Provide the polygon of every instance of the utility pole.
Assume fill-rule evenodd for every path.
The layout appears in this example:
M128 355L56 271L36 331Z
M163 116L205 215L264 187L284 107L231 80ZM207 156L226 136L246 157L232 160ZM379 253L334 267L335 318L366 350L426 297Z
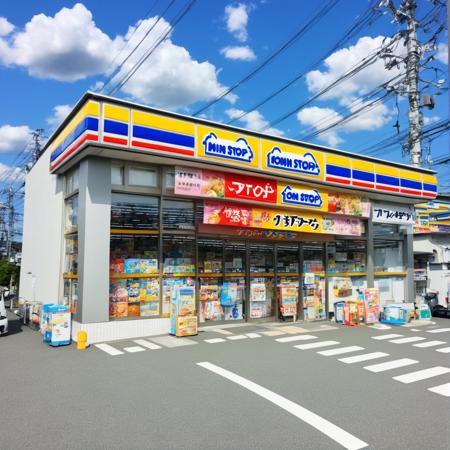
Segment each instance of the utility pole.
M43 136L44 130L45 129L39 128L32 132L31 131L32 138L34 142L34 144L32 156L32 167L37 162L41 154L41 144L40 140Z
M8 261L9 261L12 253L11 250L15 235L15 229L14 224L15 226L14 201L14 190L12 185L10 185L8 190L7 199L8 220L7 233L7 243L6 250Z
M417 40L415 14L416 4L416 0L404 0L403 3L407 16L407 48L406 71L406 78L409 106L408 118L409 122L409 129L408 144L410 155L410 161L415 166L420 166L422 162L422 149L421 144L422 122L420 106L420 99L418 87L418 79L420 56L420 47Z

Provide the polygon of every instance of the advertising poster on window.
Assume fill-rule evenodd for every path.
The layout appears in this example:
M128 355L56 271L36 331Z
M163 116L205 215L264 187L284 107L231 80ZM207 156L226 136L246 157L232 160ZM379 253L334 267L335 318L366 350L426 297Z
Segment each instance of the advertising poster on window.
M295 284L291 283L282 283L280 288L281 294L281 310L282 314L286 317L291 316L297 316L297 310L298 290Z
M373 205L372 221L378 223L401 224L409 224L414 225L416 221L415 214L413 206L393 204L383 203L378 203Z
M208 224L238 226L251 227L252 207L245 207L238 205L214 202L209 202L205 201L204 206L204 218L203 223Z
M347 235L356 236L361 236L361 221L356 218L342 218L338 217L326 216L323 220L323 232L329 234Z
M362 217L370 217L370 208L371 206L370 201L359 196L355 195L346 194L338 193L329 193L328 196L328 212L335 214L339 214Z

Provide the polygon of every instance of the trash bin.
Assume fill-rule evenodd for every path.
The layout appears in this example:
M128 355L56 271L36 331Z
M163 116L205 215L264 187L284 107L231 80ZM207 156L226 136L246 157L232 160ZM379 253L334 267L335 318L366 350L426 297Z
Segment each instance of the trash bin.
M334 305L335 322L339 324L343 324L344 322L344 310L345 302L341 301L340 302L336 302Z

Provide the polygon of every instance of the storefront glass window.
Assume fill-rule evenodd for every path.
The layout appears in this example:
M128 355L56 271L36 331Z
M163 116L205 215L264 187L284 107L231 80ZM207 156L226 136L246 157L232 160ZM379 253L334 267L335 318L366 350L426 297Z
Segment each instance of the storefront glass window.
M124 183L124 167L122 166L116 165L112 165L111 170L111 181L112 185L123 185Z
M298 312L297 305L298 301L299 271L299 249L297 244L277 244L277 297L280 308L280 316L284 319L291 317L298 317Z
M399 241L376 239L374 241L374 260L375 272L398 272L404 270L403 251L403 241Z
M276 295L274 271L274 246L270 244L255 243L251 242L250 247L250 318L258 318L271 317L275 312Z
M373 231L375 236L390 236L388 235L394 236L399 234L399 225L395 224L375 223L373 225Z
M63 304L68 305L74 312L76 308L78 284L78 199L78 195L73 195L73 196L65 200L65 222L64 227L65 231L64 268L63 267L64 277ZM74 180L75 176L73 171L71 181L71 189L74 189ZM77 182L75 187L78 188Z
M299 253L297 244L278 244L277 251L277 272L283 274L285 273L290 274L298 274L299 270Z
M366 241L358 240L338 240L333 243L327 245L328 252L327 259L327 274L342 273L366 273L366 255L367 249Z
M78 195L75 195L65 200L65 212L66 216L65 221L65 232L70 233L77 232L78 226Z
M155 197L123 194L112 194L111 219L111 229L127 229L140 230L159 229L159 199Z
M148 168L130 167L128 173L129 178L128 183L131 186L135 186L148 187L155 188L159 186L159 173L158 169L154 168Z
M194 222L194 202L190 201L173 200L169 199L163 199L163 225L164 229L178 229L191 230L195 229Z
M65 193L67 195L75 192L79 187L79 173L78 168L76 168L68 173L66 176Z
M317 320L324 319L326 315L325 302L325 277L323 259L324 261L324 245L319 243L317 244L310 243L303 245L303 298L304 316L305 320Z
M380 301L381 306L391 303L403 302L405 297L405 281L404 277L388 276L390 277L375 277L374 283L374 287L379 289Z

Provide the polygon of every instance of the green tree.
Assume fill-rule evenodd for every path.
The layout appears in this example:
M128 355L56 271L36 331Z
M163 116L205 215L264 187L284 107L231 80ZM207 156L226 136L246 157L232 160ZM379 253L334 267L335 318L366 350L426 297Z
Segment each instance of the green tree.
M20 267L15 264L4 259L0 259L0 286L4 286L9 287L11 276L12 276L14 284L18 284L19 275L20 271Z

